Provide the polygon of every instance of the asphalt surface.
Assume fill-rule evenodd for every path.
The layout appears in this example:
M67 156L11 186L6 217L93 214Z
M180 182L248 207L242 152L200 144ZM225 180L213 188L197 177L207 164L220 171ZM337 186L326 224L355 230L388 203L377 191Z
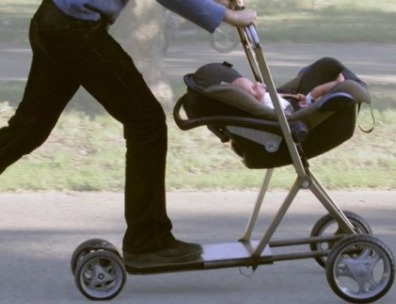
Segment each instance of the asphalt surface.
M87 301L76 288L70 269L70 257L79 243L89 238L104 238L115 244L119 249L125 226L123 219L123 197L121 193L1 193L0 234L0 303L83 303ZM282 262L259 267L255 273L246 268L227 268L229 269L141 276L129 276L123 290L113 303L244 303L345 303L329 288L324 271L313 259ZM168 196L168 209L174 224L174 233L178 238L205 244L210 244L237 241L243 232L257 193L253 192L216 192L196 193L170 192ZM355 211L368 222L375 235L396 253L395 191L360 191L342 192L329 192L334 199L343 209ZM274 239L299 238L308 236L313 225L326 212L311 193L303 191L296 198L280 227L276 231ZM280 192L268 192L264 206L263 215L253 239L258 238L278 208L286 193ZM396 288L394 287L377 303L395 304ZM285 252L293 252L293 247Z
M337 58L347 65L364 80L370 84L383 83L387 83L396 84L396 58L392 55L396 50L396 45L392 44L386 45L364 44L320 44L316 45L310 44L289 44L273 44L263 45L263 50L275 81L283 81L292 78L300 68L322 57L329 56ZM191 47L185 51L184 47L174 47L168 54L169 58L165 58L165 64L167 73L175 77L189 73L194 72L196 68L203 64L210 62L221 62L226 60L234 64L236 68L246 76L251 76L246 59L242 50L238 49L228 54L221 54L209 49Z
M87 301L76 288L70 269L70 258L75 247L81 242L90 238L104 238L112 242L119 248L124 230L122 193L0 193L0 303L83 303ZM312 260L297 260L260 267L254 274L247 269L232 268L228 269L144 276L130 276L122 292L113 303L225 303L229 304L238 303L345 303L331 291L326 279L325 271ZM174 233L181 239L210 244L239 240L256 196L255 192L225 192L185 193L168 193L168 209L174 224ZM264 48L275 79L286 80L301 67L322 56L334 56L345 62L365 80L374 83L396 83L396 68L395 45L341 45L327 44L314 46L310 45L272 44ZM396 253L396 209L394 205L395 191L360 191L340 192L330 192L341 208L354 211L366 219L376 235ZM231 61L241 72L248 74L246 60L241 50L226 54L219 54L207 46L175 45L169 51L163 61L166 72L175 81L205 63L226 60ZM296 238L308 236L314 222L326 212L309 193L304 192L298 196L286 218L275 234L275 238ZM26 80L30 62L30 51L28 45L0 43L0 81ZM263 223L271 219L285 193L269 192ZM377 303L395 304L396 288L394 287ZM260 229L254 235L258 237L264 229L260 224Z
M363 43L347 44L334 44L330 43L314 44L263 44L263 51L268 61L274 80L280 82L290 79L302 67L322 57L327 56L338 58L354 71L364 80L370 84L396 84L396 59L394 55L396 50L396 44L367 44ZM221 54L210 48L209 43L202 42L190 44L176 44L171 46L162 60L166 75L175 81L182 81L183 75L193 72L202 65L211 62L217 62L230 61L242 73L246 76L250 76L249 66L241 46L229 53ZM20 43L0 42L0 81L18 80L22 81L26 80L29 71L31 59L31 53L29 45Z

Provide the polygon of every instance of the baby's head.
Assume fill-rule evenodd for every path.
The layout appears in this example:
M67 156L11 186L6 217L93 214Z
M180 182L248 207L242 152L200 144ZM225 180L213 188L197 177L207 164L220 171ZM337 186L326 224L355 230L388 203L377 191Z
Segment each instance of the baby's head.
M241 88L251 94L257 101L262 102L263 99L266 92L266 86L259 82L254 82L247 78L242 76L239 72L232 68L232 64L226 62L221 63L215 63L207 64L199 68L192 76L195 83L205 89L206 89L212 86L225 84L230 85Z
M243 77L239 77L234 80L230 83L232 85L240 88L250 93L257 101L262 102L264 98L264 96L266 92L266 85L262 83L258 82L254 82L247 78Z
M230 84L232 82L236 79L243 76L231 66L233 65L227 62L222 63L213 63L207 64L199 68L192 76L192 78L196 84L205 89L206 89L212 86L221 85L222 83L226 83Z

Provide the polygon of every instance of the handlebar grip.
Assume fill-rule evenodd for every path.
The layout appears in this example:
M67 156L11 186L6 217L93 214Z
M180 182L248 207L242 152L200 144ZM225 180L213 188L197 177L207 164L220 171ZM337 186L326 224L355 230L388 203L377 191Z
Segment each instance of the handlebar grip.
M247 35L247 36L252 44L256 45L256 46L260 44L260 40L257 32L256 29L255 25L252 24L245 28L245 32Z

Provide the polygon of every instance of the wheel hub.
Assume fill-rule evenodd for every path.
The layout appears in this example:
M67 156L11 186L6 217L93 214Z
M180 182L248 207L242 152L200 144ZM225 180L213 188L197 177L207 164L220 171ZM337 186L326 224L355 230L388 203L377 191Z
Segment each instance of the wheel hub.
M366 277L369 271L370 267L371 266L366 263L361 263L357 265L356 264L355 271L356 275L361 278Z

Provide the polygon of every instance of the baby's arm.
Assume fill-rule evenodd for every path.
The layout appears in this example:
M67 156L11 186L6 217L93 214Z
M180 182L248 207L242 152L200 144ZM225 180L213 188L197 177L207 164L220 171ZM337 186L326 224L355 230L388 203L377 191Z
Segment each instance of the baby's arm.
M345 80L344 76L340 73L337 77L336 80L329 82L325 83L314 88L310 93L313 99L316 99L323 96L327 93L336 85L341 82Z

